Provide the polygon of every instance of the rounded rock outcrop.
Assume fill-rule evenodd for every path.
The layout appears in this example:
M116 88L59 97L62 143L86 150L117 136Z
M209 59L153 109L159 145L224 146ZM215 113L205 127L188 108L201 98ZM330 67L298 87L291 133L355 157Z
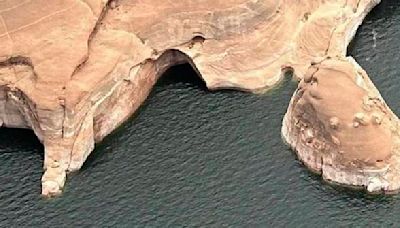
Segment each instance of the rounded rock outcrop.
M387 126L389 113L377 96L366 96L365 91L358 87L368 84L359 74L350 73L358 78L343 76L343 63L323 68L318 68L320 62L327 58L338 59L345 58L346 48L358 27L367 14L381 0L262 0L258 1L242 0L209 1L201 0L182 0L178 1L132 0L117 1L113 0L39 0L33 1L7 0L0 3L0 127L32 128L44 146L44 174L42 180L42 194L51 196L61 193L67 173L79 170L95 147L95 143L100 141L130 117L146 99L155 83L166 69L176 64L189 63L204 81L209 89L236 89L249 92L260 93L277 86L289 68L299 80L304 78L297 95L302 98L295 102L296 119L303 120L295 124L297 128L290 127L289 141L297 141L291 137L299 136L299 145L314 152L301 157L316 170L321 170L322 158L327 159L326 154L334 154L333 159L341 159L346 166L356 160L374 167L374 160L386 165L391 156L390 133ZM379 178L364 183L373 183L372 190L379 186ZM338 78L324 77L325 73L333 76ZM305 73L310 65L315 65L308 70L312 73ZM343 109L347 115L338 110ZM380 153L373 152L379 148Z
M326 60L309 68L304 79L300 84L292 99L285 117L282 132L285 139L296 151L302 161L316 172L322 173L325 179L339 183L355 186L364 186L368 189L376 189L380 182L383 190L388 191L398 189L398 180L393 170L398 170L399 165L394 158L397 154L396 149L398 136L395 130L397 123L397 117L392 113L368 78L365 72L358 70L359 66L349 58L341 60ZM306 139L305 133L311 129L315 133L312 143ZM368 111L363 108L365 99L370 101ZM370 181L374 186L368 187ZM369 180L374 177L374 182Z

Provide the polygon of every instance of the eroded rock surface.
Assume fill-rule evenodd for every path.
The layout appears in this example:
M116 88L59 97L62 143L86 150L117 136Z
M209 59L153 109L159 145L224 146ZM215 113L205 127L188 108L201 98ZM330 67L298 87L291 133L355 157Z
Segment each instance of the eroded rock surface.
M382 191L391 192L396 190L400 187L399 172L400 165L398 161L399 146L398 119L390 110L363 70L357 64L352 58L343 59L327 60L310 67L304 79L300 82L299 87L293 97L283 123L283 135L286 141L296 150L299 157L308 167L314 171L322 174L324 179L339 183L353 186L366 187L369 192Z
M171 66L182 63L190 63L210 89L232 88L252 92L262 92L276 85L286 70L292 70L297 79L303 79L306 72L315 69L315 63L328 64L325 60L329 57L334 62L333 66L341 69L347 64L344 60L347 46L366 14L377 4L379 0L220 0L215 1L197 0L166 1L156 0L124 0L116 1L94 0L2 0L0 4L0 126L27 128L32 128L45 147L44 175L42 179L42 194L51 196L61 193L67 172L79 170L96 143L100 141L130 116L146 98L160 75ZM307 132L306 141L313 141L321 126L325 126L328 116L331 126L337 126L339 131L327 131L324 137L336 137L341 146L345 152L354 145L359 145L361 150L344 153L340 158L347 162L360 159L375 168L376 162L383 166L393 157L393 132L386 128L387 115L377 109L373 112L354 108L348 111L352 116L341 116L340 109L347 103L327 99L320 102L315 102L318 90L334 91L329 87L345 82L343 90L349 93L353 91L360 96L353 99L358 100L366 92L349 84L356 71L349 70L332 80L322 76L310 76L301 83L302 90L311 91L302 100L320 109L307 115L316 115L317 122L314 131ZM322 82L316 90L309 88L313 77L321 77ZM293 103L289 113L301 113L304 107ZM342 124L351 120L360 127L342 129ZM296 131L286 122L289 143ZM365 91L376 91L367 75L363 74L370 88ZM372 143L361 141L361 137L372 138L382 132ZM362 128L370 129L361 136L353 136ZM354 137L360 141L346 141L346 137ZM374 151L375 145L382 145L379 151ZM289 114L286 119L291 121L295 118ZM381 99L380 104L390 112ZM326 105L331 105L332 109L324 109ZM391 114L393 122L398 118Z

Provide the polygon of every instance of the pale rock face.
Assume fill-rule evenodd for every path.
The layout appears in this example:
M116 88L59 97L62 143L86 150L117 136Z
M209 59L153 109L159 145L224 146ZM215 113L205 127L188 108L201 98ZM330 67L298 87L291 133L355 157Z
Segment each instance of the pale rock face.
M293 102L285 119L284 131L289 142L294 141L292 136L300 134L292 121L302 112L315 117L312 122L306 115L302 120L311 126L302 133L306 144L295 147L300 153L304 147L316 154L313 159L322 157L315 140L325 140L325 145L340 149L337 162L344 161L343 165L359 159L374 170L377 160L381 167L389 164L395 150L393 131L388 130L388 111L393 121L397 121L380 97L378 105L365 94L379 94L368 78L354 62L345 59L347 45L366 15L380 0L259 0L218 0L214 1L198 0L165 1L157 0L124 0L116 1L94 0L34 0L30 1L4 0L0 2L0 126L28 128L33 130L45 147L44 174L42 180L43 194L52 196L60 193L64 185L66 172L79 170L95 145L134 113L147 96L160 75L171 66L189 62L210 89L232 88L252 92L262 92L275 86L282 78L285 71L292 70L298 80L304 79L299 87L306 92L299 103ZM348 94L355 92L354 102L358 102L357 109L348 107L344 101L325 99L332 87L338 85ZM323 76L333 74L328 69L308 78L303 77L320 65L324 70L327 63L342 70L335 80ZM371 189L376 189L380 180L370 179ZM311 82L316 78L322 82L316 89ZM313 112L305 111L307 104L316 108ZM315 162L313 169L320 170L321 163ZM360 150L350 150L354 145L360 146ZM328 130L322 135L321 127ZM379 146L382 152L373 151ZM345 115L340 111L347 107ZM370 142L362 138L374 139ZM326 61L328 57L335 60Z

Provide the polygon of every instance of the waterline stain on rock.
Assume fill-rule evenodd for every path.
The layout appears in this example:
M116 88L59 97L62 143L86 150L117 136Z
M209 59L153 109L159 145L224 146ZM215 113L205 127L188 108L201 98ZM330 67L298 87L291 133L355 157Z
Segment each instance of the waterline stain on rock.
M376 0L348 1L302 1L295 4L289 1L257 1L236 0L203 4L187 0L174 4L164 3L147 0L138 4L134 1L93 1L89 3L73 0L65 2L54 1L41 10L39 14L28 13L44 5L37 2L18 3L11 0L2 12L2 20L0 58L4 64L0 71L0 108L2 126L31 128L45 146L43 186L42 193L49 196L60 194L63 187L66 173L79 170L98 142L129 118L142 104L161 75L172 66L184 63L189 63L210 90L225 89L235 89L248 92L261 93L271 89L281 82L286 71L290 69L297 80L302 80L307 71L328 61L354 66L359 70L353 74L358 76L362 70L351 58L346 57L346 48L365 16L380 1ZM323 149L323 144L319 143L313 129L304 129L306 141L318 150ZM310 89L310 95L316 99L322 99L324 94L316 89ZM14 61L16 55L21 59L29 59L29 65ZM40 34L34 33L36 27L43 24ZM31 15L31 17L20 16L21 20L12 20L16 15ZM368 75L363 74L363 78L355 82L368 81ZM362 123L355 121L353 127L360 129ZM375 92L372 82L366 90ZM312 86L316 87L321 82L311 80ZM68 39L63 38L67 32Z

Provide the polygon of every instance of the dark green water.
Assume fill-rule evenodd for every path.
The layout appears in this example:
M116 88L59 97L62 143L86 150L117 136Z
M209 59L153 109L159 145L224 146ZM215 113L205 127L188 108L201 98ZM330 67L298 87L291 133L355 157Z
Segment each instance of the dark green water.
M45 200L40 197L40 180L42 173L43 149L31 132L20 130L0 129L0 227L76 227L131 227L135 226L161 227L200 226L223 227L227 226L242 227L267 227L372 226L400 226L400 196L370 196L362 193L328 185L306 170L296 159L295 155L281 141L280 133L281 121L296 85L288 80L275 90L261 96L231 91L207 92L201 82L188 67L182 66L170 71L156 87L151 96L138 114L99 145L87 162L81 172L69 177L63 196L53 200ZM400 76L400 3L395 0L383 0L382 4L371 13L359 31L349 51L369 73L388 103L396 113L400 115Z

